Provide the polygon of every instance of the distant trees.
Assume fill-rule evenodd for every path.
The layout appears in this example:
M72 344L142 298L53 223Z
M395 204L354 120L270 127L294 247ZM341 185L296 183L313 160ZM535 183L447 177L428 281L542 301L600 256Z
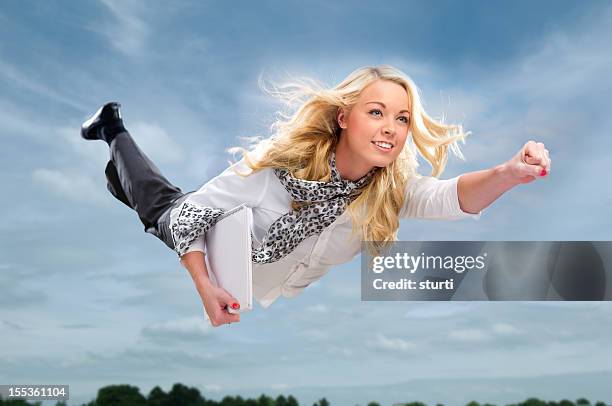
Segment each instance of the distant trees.
M147 406L147 400L140 392L139 387L128 385L111 385L99 389L96 401L96 406Z
M220 401L213 400L204 398L198 389L189 387L176 382L167 393L158 386L153 387L147 396L142 395L138 387L129 385L110 385L99 389L95 399L80 406L299 406L297 399L291 395L287 396L279 395L276 399L264 394L254 399L245 399L240 396L226 396ZM599 401L593 404L585 398L579 398L575 402L565 399L558 401L546 401L535 398L529 398L524 401L514 404L508 404L504 406L607 406L605 402ZM3 400L0 395L0 406L40 406L42 402L30 402L22 400ZM428 406L424 403L415 401L407 403L396 403L392 406ZM331 406L329 401L324 397L314 403L313 406ZM488 403L480 403L476 401L471 401L464 406L495 406ZM54 406L68 406L68 402L58 401ZM379 402L371 401L366 406L380 406ZM445 406L439 403L435 406Z

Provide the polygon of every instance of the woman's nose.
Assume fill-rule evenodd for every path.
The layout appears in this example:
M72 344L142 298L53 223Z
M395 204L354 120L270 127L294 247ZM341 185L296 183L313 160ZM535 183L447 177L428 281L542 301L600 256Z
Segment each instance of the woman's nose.
M383 132L386 134L390 135L394 133L395 131L394 127L391 125L387 125L383 128Z

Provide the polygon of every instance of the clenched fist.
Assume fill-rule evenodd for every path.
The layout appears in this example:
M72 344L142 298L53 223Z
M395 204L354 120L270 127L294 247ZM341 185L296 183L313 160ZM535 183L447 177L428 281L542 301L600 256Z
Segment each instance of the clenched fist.
M528 183L534 181L535 179L545 177L550 173L551 161L548 151L543 143L530 140L520 149L518 153L505 164L510 175L519 183Z

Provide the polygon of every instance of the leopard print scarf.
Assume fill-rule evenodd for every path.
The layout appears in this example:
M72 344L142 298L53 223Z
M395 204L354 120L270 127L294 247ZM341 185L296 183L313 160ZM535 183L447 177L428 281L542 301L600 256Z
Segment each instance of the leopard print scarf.
M273 222L259 247L253 247L252 254L252 261L259 264L271 263L281 259L291 252L300 243L311 235L318 234L335 221L345 210L350 202L356 198L364 187L370 182L377 168L374 168L363 177L355 181L343 180L336 167L335 154L332 150L329 159L331 174L331 179L327 182L303 180L291 176L288 170L275 168L274 172L293 200L305 205L296 210L292 210ZM175 250L181 257L193 241L215 224L224 215L224 210L198 206L185 202L177 221L170 226L175 244Z

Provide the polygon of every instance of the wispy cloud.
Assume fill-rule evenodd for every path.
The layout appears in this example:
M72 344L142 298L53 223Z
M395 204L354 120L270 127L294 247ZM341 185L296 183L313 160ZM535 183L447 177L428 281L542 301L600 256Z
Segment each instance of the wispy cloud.
M474 309L474 305L468 302L430 302L432 303L420 304L415 304L413 308L408 311L404 314L406 318L413 319L420 319L429 320L434 319L456 317L469 312Z
M520 330L514 326L510 324L506 323L496 323L492 326L492 330L495 334L504 335L511 335L520 334Z
M134 134L138 144L145 153L153 162L168 163L178 163L183 162L185 158L185 154L182 147L172 138L168 134L164 129L157 125L150 123L140 122L136 122L130 126L130 132Z
M108 21L103 25L97 28L110 42L112 46L127 56L134 54L138 54L144 51L151 31L143 17L143 14L146 9L146 4L135 0L101 0L102 4L109 10L112 16L112 21Z
M201 342L211 335L212 326L206 321L201 318L193 317L188 318L176 319L150 324L142 328L141 335L146 339L159 342L192 341Z
M2 320L3 326L9 329L16 330L24 330L24 327L22 326L18 323L8 320Z
M475 342L486 341L490 339L490 335L481 329L475 328L469 329L462 329L451 331L449 334L449 339L466 342Z
M0 61L0 77L1 77L12 86L19 88L22 91L28 91L48 99L71 107L78 111L83 111L83 106L78 101L71 97L38 80L33 79L26 74L27 70L21 69L6 62Z
M108 206L110 201L106 192L89 177L77 172L69 171L41 168L33 171L32 176L33 181L43 186L50 192L63 199L72 200L78 202L92 204L102 206Z
M58 140L72 152L70 165L60 168L39 168L33 171L32 179L37 183L56 195L73 201L101 206L109 206L111 200L105 186L104 168L110 157L107 144L102 141L85 141L79 135L79 128L62 127L57 129L45 129L49 136L44 142L50 144L56 144ZM160 127L150 123L136 122L131 127L134 133L138 135L138 144L145 153L155 162L164 164L181 162L185 155L183 149ZM27 131L33 132L35 128ZM62 153L66 153L66 149Z
M419 347L416 343L406 339L398 337L389 337L381 333L378 333L373 340L371 340L367 343L372 347L393 351L410 352L419 349Z
M0 138L5 142L13 142L23 136L45 143L42 139L44 134L48 133L49 128L43 124L39 118L37 119L35 112L29 109L25 109L14 102L0 98Z

